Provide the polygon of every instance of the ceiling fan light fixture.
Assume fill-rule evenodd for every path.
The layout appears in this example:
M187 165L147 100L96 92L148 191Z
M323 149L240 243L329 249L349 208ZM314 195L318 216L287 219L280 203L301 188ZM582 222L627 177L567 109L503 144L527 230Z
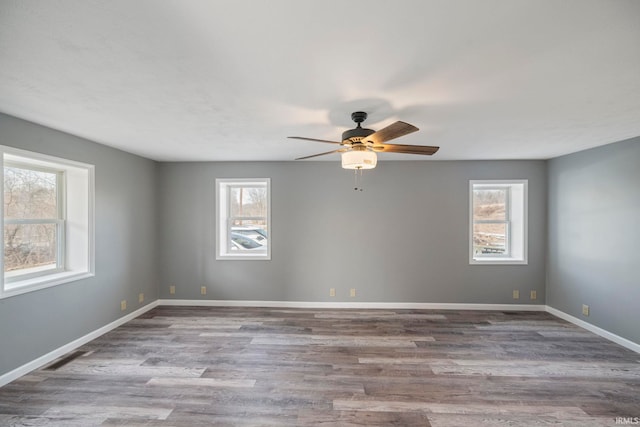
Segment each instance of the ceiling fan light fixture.
M377 161L377 156L375 152L366 150L353 150L342 153L342 168L355 170L362 169L372 169L376 167Z

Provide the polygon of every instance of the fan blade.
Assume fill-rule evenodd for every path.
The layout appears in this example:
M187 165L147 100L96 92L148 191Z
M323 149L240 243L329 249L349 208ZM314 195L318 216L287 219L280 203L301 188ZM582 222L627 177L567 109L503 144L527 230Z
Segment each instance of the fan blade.
M333 144L337 144L341 145L343 143L339 142L331 141L318 139L302 137L292 136L290 136L286 138L304 140L311 141L327 143Z
M432 155L436 153L439 149L439 147L431 146L407 145L395 144L383 144L379 145L372 146L373 151L378 152L402 153L411 154Z
M339 152L347 151L347 149L336 149L338 150L334 150L322 153L312 155L298 158L294 159L296 160L300 160L307 159L311 158L325 155L334 153Z
M418 128L410 124L400 121L394 123L362 139L364 140L373 142L376 145L383 144L383 143L402 136L415 132L419 130Z

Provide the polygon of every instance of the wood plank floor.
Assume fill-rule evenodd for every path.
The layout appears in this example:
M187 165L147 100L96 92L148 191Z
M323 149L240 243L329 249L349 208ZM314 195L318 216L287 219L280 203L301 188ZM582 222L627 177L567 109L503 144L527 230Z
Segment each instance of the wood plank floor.
M84 346L71 359L39 369L0 389L0 426L262 426L277 425L350 426L591 426L616 425L616 417L640 417L640 355L543 312L506 312L406 310L331 310L187 307L159 307Z

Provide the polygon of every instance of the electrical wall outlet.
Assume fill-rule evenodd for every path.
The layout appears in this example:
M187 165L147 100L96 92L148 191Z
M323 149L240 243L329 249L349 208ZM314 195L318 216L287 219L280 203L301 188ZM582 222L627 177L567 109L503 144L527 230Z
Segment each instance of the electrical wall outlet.
M143 303L144 301L144 293L139 293L138 299L139 303Z
M125 311L127 308L127 302L126 300L122 300L121 303L120 308L121 306L121 311Z
M582 308L582 314L585 316L589 316L590 312L590 307L588 305L584 305L583 303Z
M350 297L355 297L356 295L356 290L355 288L351 288L350 291Z
M336 296L336 292L335 288L330 288L329 292L329 296L331 297L335 297Z
M175 287L174 285L170 285L169 288L169 293L171 294L175 294Z
M206 295L207 291L207 290L206 286L201 286L201 295Z
M520 298L520 294L519 290L513 290L513 299L518 299Z
M536 300L537 298L537 291L535 290L531 290L530 293L530 299L532 300Z

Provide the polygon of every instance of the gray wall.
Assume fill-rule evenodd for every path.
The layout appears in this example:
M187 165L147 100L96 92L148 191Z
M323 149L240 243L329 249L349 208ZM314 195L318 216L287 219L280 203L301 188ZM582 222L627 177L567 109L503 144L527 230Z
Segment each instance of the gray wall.
M353 172L342 170L337 157L335 162L193 163L160 163L161 280L159 287L160 298L301 301L433 302L448 303L544 303L546 227L546 162L538 161L380 162L376 169L364 173L364 192L353 191ZM529 179L529 264L520 266L468 265L468 179L525 178ZM271 177L272 203L272 261L215 261L215 178ZM538 291L538 301L529 301L529 289ZM521 290L521 300L512 300L512 289ZM208 295L200 296L200 286L208 286ZM349 288L357 288L357 297L349 298ZM336 287L337 297L329 297L329 287ZM176 285L176 295L169 295L169 285Z
M96 273L95 277L0 300L0 375L18 367L107 324L144 305L157 299L157 259L156 182L157 166L155 162L132 155L5 115L0 114L0 144L95 164L95 225ZM128 300L128 310L123 313L119 307L122 299ZM138 305L138 295L141 291L145 294L146 302Z
M640 137L629 140L553 159L548 162L548 220L549 224L547 302L550 306L640 344ZM590 316L586 317L581 314L582 303L590 306Z

